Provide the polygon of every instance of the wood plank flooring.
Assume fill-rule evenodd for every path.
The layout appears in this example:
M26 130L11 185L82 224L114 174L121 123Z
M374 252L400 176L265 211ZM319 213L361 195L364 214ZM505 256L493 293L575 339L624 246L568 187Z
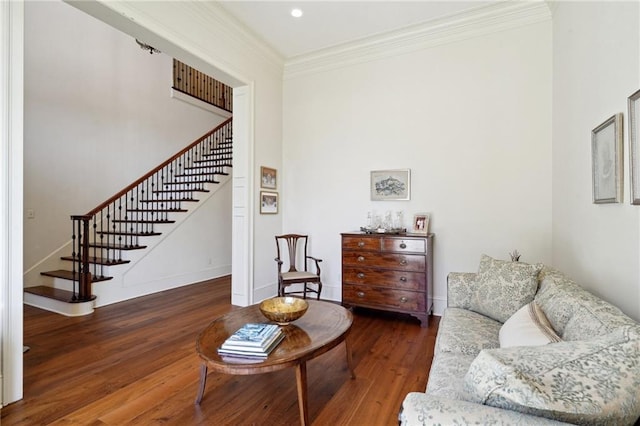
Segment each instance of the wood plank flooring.
M201 406L195 405L200 361L195 352L195 340L199 332L213 319L235 308L230 303L230 277L225 277L100 308L87 317L69 318L25 305L24 338L30 349L24 356L24 399L1 409L0 423L4 426L17 425L299 425L295 373L293 369L253 376L231 376L210 372ZM308 362L309 417L312 425L397 425L398 410L407 391L424 391L433 353L438 317L431 317L429 328L421 328L417 320L403 315L356 309L350 339L357 379L352 380L345 361L344 344Z

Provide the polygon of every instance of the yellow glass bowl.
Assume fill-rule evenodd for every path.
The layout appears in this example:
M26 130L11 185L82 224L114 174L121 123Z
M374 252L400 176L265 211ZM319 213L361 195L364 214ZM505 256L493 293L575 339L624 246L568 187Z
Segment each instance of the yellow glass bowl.
M298 319L304 315L308 308L308 304L306 300L294 297L274 297L276 298L267 299L261 302L259 308L263 315L270 320L280 325L286 325Z

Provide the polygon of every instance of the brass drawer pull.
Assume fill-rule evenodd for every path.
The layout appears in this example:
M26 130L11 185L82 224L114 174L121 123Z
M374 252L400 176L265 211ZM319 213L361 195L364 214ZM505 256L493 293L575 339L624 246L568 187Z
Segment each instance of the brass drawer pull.
M407 246L403 241L400 245L400 248L403 249L407 248Z
M365 276L365 274L363 273L358 273L357 276L359 279L363 279Z
M400 261L400 265L407 265L408 262L404 259Z
M365 294L364 292L360 291L359 291L356 293L359 298L364 298Z
M408 300L408 298L403 296L403 297L400 298L400 302L402 303L406 303Z
M365 242L363 241L359 241L358 243L358 247L363 247L365 246Z
M402 282L406 282L407 280L407 278L403 276L404 277L400 277L400 281Z
M363 256L359 256L357 259L358 262L363 262L365 261L365 257Z

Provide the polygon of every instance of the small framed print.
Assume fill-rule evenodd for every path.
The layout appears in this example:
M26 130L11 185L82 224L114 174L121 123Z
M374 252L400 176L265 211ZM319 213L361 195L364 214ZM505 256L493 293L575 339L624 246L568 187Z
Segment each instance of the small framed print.
M394 200L410 200L410 169L400 169L398 170L379 170L370 172L370 188L371 200L375 201Z
M276 192L260 191L260 214L278 214L278 193Z
M261 166L261 174L260 172L261 180L261 188L275 190L277 187L277 169Z
M623 118L622 113L617 113L592 130L592 155L593 203L597 204L608 203L620 203L622 199L623 177L622 169L623 147L622 122Z
M429 230L430 217L429 213L415 213L413 220L412 229L411 233L422 234L428 234Z

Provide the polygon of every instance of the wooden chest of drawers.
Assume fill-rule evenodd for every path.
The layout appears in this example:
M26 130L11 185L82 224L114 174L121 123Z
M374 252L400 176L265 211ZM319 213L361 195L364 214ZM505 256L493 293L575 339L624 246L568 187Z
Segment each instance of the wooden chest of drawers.
M356 233L342 233L342 301L344 305L356 306L407 313L418 318L423 326L428 326L428 317L432 310L433 278L433 234L425 235L408 234L396 235Z

